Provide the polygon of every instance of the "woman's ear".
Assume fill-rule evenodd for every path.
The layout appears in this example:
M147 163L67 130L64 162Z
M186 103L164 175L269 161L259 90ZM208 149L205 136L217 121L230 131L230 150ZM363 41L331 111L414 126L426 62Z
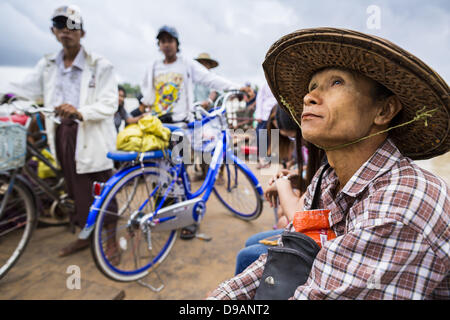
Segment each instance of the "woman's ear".
M379 109L377 114L373 122L377 125L388 125L401 110L403 106L397 96L393 95L379 102Z

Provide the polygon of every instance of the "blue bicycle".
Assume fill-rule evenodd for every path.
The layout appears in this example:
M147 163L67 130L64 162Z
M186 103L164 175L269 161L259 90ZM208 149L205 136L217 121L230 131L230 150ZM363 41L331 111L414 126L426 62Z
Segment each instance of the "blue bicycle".
M253 220L259 217L263 208L263 191L257 179L248 167L233 152L225 114L225 106L230 97L243 94L238 91L230 91L219 97L213 110L209 112L198 106L194 107L196 112L201 114L203 118L183 126L173 125L166 125L172 132L172 141L184 141L173 145L170 149L143 153L131 152L110 152L108 158L124 163L123 168L104 184L94 184L96 199L91 208L86 225L79 237L87 240L92 233L92 252L96 265L103 274L116 281L127 282L136 281L145 277L165 259L173 246L181 228L194 224L199 224L206 211L206 204L213 191L222 204L237 217L244 220ZM198 190L193 192L184 159L189 159L186 153L186 140L194 151L199 151L210 157L209 168L203 183ZM219 176L221 183L215 183ZM205 139L205 132L209 138Z

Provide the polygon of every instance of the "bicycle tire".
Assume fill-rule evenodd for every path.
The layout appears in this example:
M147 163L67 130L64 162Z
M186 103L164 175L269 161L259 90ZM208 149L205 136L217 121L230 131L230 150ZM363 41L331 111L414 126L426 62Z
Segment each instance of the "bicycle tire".
M236 162L232 164L224 164L220 171L214 187L214 193L222 204L238 218L248 221L257 219L261 215L263 207L263 200L257 189L257 187L249 176ZM217 183L223 178L223 184ZM248 200L252 195L254 195L254 199ZM243 203L245 205L239 205Z
M120 263L116 266L110 260L106 255L105 251L107 244L109 231L104 222L110 204L113 199L119 200L116 195L131 185L135 188L139 188L142 177L161 174L161 169L156 166L154 167L145 167L144 172L139 168L130 172L117 182L104 197L104 200L101 205L91 240L92 241L91 250L94 260L99 270L107 277L115 281L122 282L130 282L139 280L146 276L163 262L169 253L178 235L178 230L174 230L163 232L152 232L152 252L143 251L146 255L140 256L141 250L140 245L145 244L144 234L140 228L130 230L120 223L125 221L128 214L136 212L132 210L127 210L133 200L138 194L146 196L146 191L145 185L140 191L134 190L132 199L126 194L127 202L121 209L118 202L118 210L121 214L118 219L113 235L118 243L121 253ZM130 252L135 266L130 267L130 261L124 260ZM139 241L139 235L144 239L141 243L134 243ZM138 197L138 207L142 204Z
M29 190L17 177L13 187L12 192L9 196L8 201L4 209L5 212L0 221L0 280L4 277L18 261L22 255L32 235L37 223L37 208L33 197ZM5 176L0 176L0 186L9 185L9 178ZM0 194L0 204L3 201L5 194ZM22 215L22 206L25 211ZM12 246L12 254L9 253ZM21 230L24 233L20 234Z

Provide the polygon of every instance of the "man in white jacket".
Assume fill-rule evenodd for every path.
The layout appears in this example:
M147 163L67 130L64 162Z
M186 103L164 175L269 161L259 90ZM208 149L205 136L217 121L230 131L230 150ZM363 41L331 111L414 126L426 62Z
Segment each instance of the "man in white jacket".
M93 181L106 181L111 175L114 161L107 159L107 152L115 149L116 131L113 118L117 110L118 92L118 85L113 67L109 61L86 50L80 43L85 34L81 13L78 7L72 5L57 8L52 17L52 32L63 48L59 53L47 55L39 61L33 72L20 83L12 84L10 90L16 94L34 101L41 99L46 107L54 107L57 115L61 118L61 124L57 125L49 119L45 121L50 148L62 168L69 194L75 201L76 210L71 219L72 223L82 228L86 221L93 199L91 191ZM60 251L59 256L66 256L89 246L89 241L79 239Z

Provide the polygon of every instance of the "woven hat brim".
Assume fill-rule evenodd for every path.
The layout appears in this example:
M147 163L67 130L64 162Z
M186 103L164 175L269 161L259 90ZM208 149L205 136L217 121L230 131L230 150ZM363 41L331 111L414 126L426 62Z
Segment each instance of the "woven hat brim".
M317 28L300 30L283 37L271 46L262 65L269 85L280 106L291 113L300 124L303 105L303 98L307 94L309 82L313 74L319 70L328 67L338 67L356 71L382 84L398 96L404 107L399 116L398 124L413 120L417 112L426 106L427 110L438 109L427 121L427 128L423 120L390 131L390 136L403 155L415 160L428 159L450 151L450 91L448 85L437 73L416 57L387 40L350 30L331 28ZM289 105L292 110L287 110Z
M199 61L197 62L205 61L211 63L212 68L214 68L218 66L219 64L216 60L203 58L196 58L195 60Z

